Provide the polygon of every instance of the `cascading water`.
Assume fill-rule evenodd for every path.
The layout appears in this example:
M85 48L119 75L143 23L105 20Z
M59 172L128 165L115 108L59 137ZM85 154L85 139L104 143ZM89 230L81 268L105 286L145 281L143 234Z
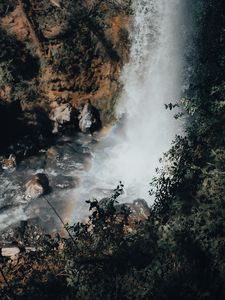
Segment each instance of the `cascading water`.
M173 138L179 130L177 121L173 117L174 113L165 109L165 105L181 98L182 83L183 51L183 30L182 19L183 7L182 0L134 0L133 7L135 14L131 38L132 44L130 62L125 68L121 78L124 85L124 91L117 110L121 120L111 131L107 137L101 140L95 150L92 168L83 178L80 189L75 195L78 202L90 197L101 197L114 188L120 180L125 184L125 201L131 201L137 198L144 198L152 202L148 195L149 183L155 173L155 169L159 164L158 160L169 148ZM79 217L81 204L77 203L75 217Z

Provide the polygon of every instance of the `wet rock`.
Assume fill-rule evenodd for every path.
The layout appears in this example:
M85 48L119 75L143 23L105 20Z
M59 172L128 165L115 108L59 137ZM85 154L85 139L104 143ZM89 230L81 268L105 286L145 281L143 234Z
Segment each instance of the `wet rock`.
M34 199L39 197L44 194L48 192L50 188L49 185L49 181L47 176L43 173L39 173L33 176L32 176L31 180L28 181L25 186L26 189L25 194L26 198L29 198Z
M51 135L52 123L48 118L48 114L42 109L35 109L27 108L25 104L15 101L15 102L3 105L2 106L0 102L0 150L1 154L12 153L16 155L17 160L21 161L24 157L34 153L42 147L49 144Z
M54 125L52 133L56 133L60 130L59 129L63 124L71 121L72 108L70 104L68 103L60 103L56 101L52 103L52 109L49 116L50 120L53 121Z
M46 153L46 156L47 160L51 160L51 161L53 160L54 161L58 159L59 158L59 154L57 148L53 146L49 148L48 149Z
M91 133L101 128L101 123L99 111L90 103L90 101L84 105L80 112L79 117L78 115L79 123L79 127L82 133Z
M1 254L3 257L7 257L14 258L20 253L20 249L17 247L3 247L1 250Z
M138 199L134 201L132 202L134 203L115 204L115 213L119 216L121 212L124 208L128 210L126 211L129 212L129 216L128 221L132 223L138 221L142 221L148 219L148 218L150 214L150 209L146 201L142 199ZM111 199L110 199L106 197L106 198L101 199L98 204L102 209L106 211L108 208L111 201Z
M130 209L131 213L129 217L130 221L142 221L148 219L148 218L150 214L150 209L147 203L144 199L138 199L134 201L132 202L134 203L130 203L126 204Z
M150 215L150 209L146 201L142 199L138 199L134 201L132 202L134 203L127 203L119 204L115 203L113 208L112 205L112 200L109 198L102 198L98 203L99 207L105 211L103 212L113 213L115 217L115 222L119 224L120 223L125 221L126 226L125 224L124 230L125 234L133 234L136 232L137 228L137 223L141 221L144 221L148 219ZM94 208L95 210L95 206L93 206Z
M148 218L150 214L150 209L147 203L144 199L137 199L131 203L117 204L115 204L116 214L118 214L118 216L121 212L121 208L126 207L129 212L129 222L142 221L148 219ZM106 197L106 198L101 199L98 204L102 209L107 210L108 207L110 202L111 202L111 199L110 199Z
M8 159L2 159L1 163L2 169L6 170L11 171L11 172L15 170L16 166L16 156L12 154L11 153Z

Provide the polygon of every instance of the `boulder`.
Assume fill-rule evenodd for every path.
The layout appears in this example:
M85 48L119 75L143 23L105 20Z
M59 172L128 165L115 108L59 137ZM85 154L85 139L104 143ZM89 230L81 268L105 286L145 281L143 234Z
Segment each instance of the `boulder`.
M148 219L150 215L150 209L147 203L144 199L138 199L134 201L132 202L134 203L127 203L125 204L126 206L129 210L128 223L126 227L124 228L126 234L133 234L136 232L137 228L137 222L144 221Z
M138 199L136 200L135 200L131 203L118 204L116 203L114 209L115 207L115 213L117 216L117 220L118 222L121 218L121 212L124 212L124 208L127 210L128 214L128 223L131 225L136 222L147 220L150 215L150 209L147 203L144 199ZM112 200L108 198L102 198L98 203L98 204L105 212L109 208L110 208L109 204Z
M25 194L26 198L34 199L39 197L48 192L50 187L49 186L49 181L47 176L43 173L39 173L35 175L26 183L25 187L26 189Z
M131 213L129 217L130 221L143 221L147 219L150 215L150 209L147 203L144 199L138 199L134 201L132 202L134 203L127 203L127 205L130 209Z
M1 163L2 169L6 170L11 171L11 172L15 170L16 166L16 156L12 154L11 153L8 159L2 159Z
M54 126L53 127L53 133L57 133L59 130L59 129L63 124L71 121L71 117L72 109L71 105L68 103L60 103L56 101L52 104L52 109L49 116L50 120L53 121Z
M89 102L86 103L80 111L80 113L78 117L79 121L79 127L82 133L91 133L101 128L101 124L99 111L93 106L92 105L89 100Z

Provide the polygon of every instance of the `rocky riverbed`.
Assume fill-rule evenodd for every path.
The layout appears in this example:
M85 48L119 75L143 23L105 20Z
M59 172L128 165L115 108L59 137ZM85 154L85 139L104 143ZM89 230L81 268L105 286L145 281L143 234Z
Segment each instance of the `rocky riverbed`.
M40 224L49 232L62 227L51 208L48 204L46 200L50 201L65 221L70 221L70 216L73 209L75 200L71 192L75 188L79 186L79 179L82 174L87 171L91 158L93 149L96 143L95 137L91 135L85 135L81 133L74 136L65 136L57 139L56 144L46 149L42 149L35 155L28 157L18 163L15 168L2 169L0 175L1 186L0 203L0 231L6 228L10 225L14 225L23 220L30 220L35 223ZM39 179L41 173L45 178ZM46 187L46 180L48 181Z

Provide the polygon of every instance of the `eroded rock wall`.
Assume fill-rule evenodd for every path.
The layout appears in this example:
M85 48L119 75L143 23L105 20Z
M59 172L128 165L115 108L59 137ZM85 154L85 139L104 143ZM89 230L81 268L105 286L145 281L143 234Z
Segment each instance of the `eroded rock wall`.
M105 125L113 121L115 103L121 90L120 79L121 67L128 61L129 53L129 32L131 24L131 16L130 1L113 1L87 0L83 1L67 0L11 0L6 4L0 2L0 37L2 49L0 56L0 113L5 110L10 111L16 104L19 108L11 120L9 115L7 133L3 130L4 121L0 129L1 148L13 144L13 138L21 136L29 138L30 133L38 139L41 135L50 134L54 126L49 117L59 105L68 103L75 111L89 101L99 112L102 124ZM46 133L43 126L48 127ZM20 132L15 134L18 130L20 126ZM5 135L10 135L7 140Z

